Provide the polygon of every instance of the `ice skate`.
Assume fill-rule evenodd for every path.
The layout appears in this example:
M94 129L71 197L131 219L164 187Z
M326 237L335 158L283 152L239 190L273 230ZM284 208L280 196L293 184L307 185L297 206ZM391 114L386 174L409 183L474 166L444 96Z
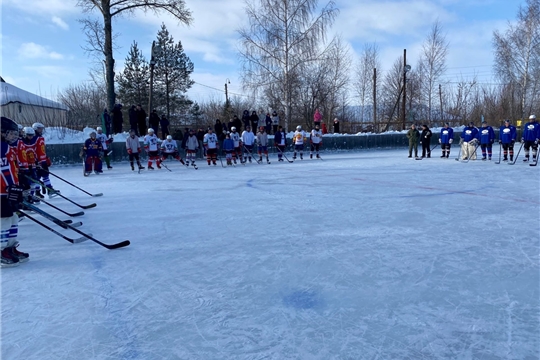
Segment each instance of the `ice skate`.
M24 263L29 261L29 254L24 252L19 251L17 248L19 245L19 244L17 241L14 246L5 249L10 249L12 255L18 259L20 263Z
M10 248L6 248L1 251L1 267L11 267L18 266L19 264L19 259L15 256L11 252Z

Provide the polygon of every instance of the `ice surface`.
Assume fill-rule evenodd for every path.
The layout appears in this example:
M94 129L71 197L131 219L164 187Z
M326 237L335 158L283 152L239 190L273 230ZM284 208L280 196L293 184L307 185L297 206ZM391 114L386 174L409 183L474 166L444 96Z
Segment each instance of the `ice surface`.
M133 243L125 249L107 250L90 241L73 245L26 219L20 223L20 249L30 253L31 261L16 268L2 269L2 359L449 359L538 359L540 355L540 245L540 167L475 161L465 164L449 159L407 159L404 150L324 154L324 161L307 159L293 163L251 164L234 168L209 167L200 160L198 171L169 163L171 171L131 172L127 163L117 164L103 175L84 178L80 167L50 168L54 172L91 192L104 192L104 197L92 198L52 177L53 184L68 196L84 205L96 201L99 205L82 216L83 229L107 244L129 239ZM57 197L50 201L70 211L80 210ZM40 206L65 220L55 209ZM75 238L78 234L57 229Z

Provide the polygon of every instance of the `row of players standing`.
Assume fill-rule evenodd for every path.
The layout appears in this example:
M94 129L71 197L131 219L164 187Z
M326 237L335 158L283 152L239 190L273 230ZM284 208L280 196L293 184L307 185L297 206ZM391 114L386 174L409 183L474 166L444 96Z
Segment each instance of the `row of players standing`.
M492 160L492 148L495 141L495 133L492 127L488 125L484 120L480 129L476 128L472 121L462 130L460 142L461 148L461 156L463 160L472 159L476 159L476 148L480 146L482 153L482 160ZM525 150L525 157L523 161L529 161L531 150L533 162L537 155L540 136L540 124L538 123L535 115L531 115L528 122L524 125L521 141ZM414 124L406 135L409 139L409 157L412 157L412 150L417 157L418 140L420 140L422 147L422 158L427 156L429 158L431 154L430 147L430 140L432 136L432 132L426 125L422 125L422 134L419 133ZM499 128L499 143L502 147L504 156L503 161L508 161L508 155L513 162L514 150L514 145L516 141L517 133L515 126L512 125L510 120L505 120L503 125ZM448 122L444 126L441 130L439 141L442 151L441 158L448 158L450 154L450 149L453 142L453 131Z

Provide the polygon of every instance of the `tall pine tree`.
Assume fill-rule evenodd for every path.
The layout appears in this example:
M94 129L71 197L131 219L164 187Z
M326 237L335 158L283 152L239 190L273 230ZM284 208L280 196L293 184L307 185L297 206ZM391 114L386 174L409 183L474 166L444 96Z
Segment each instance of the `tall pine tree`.
M134 42L131 47L128 55L125 60L125 67L122 73L118 74L116 78L118 85L118 97L123 103L128 105L147 104L149 96L149 65L142 53L139 49L136 42Z
M161 48L161 53L155 59L156 61L154 73L154 99L155 107L164 110L170 120L172 114L186 113L191 103L184 94L194 83L190 76L194 69L194 65L186 54L180 41L176 45L173 38L169 33L164 23L162 24L161 29L158 33L157 38L157 42Z

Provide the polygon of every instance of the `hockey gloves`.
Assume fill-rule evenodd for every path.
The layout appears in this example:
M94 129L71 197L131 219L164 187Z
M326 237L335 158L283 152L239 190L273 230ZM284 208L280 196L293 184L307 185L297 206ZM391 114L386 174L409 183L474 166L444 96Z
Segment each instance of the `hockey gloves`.
M128 154L130 154L131 156L132 152L132 149L130 148L128 149L127 150Z
M15 210L19 210L19 206L23 201L23 193L24 189L21 186L13 184L8 187L8 200L10 204Z

